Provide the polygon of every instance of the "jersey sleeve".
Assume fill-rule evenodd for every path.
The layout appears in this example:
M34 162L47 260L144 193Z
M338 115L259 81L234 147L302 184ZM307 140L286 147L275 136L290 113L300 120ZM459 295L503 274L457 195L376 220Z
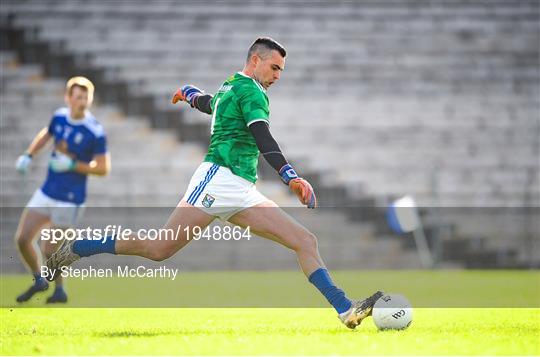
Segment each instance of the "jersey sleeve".
M95 142L94 149L94 155L101 155L107 153L107 143L106 136L104 135L100 135L102 136L97 137Z
M48 126L48 134L49 134L54 137L54 132L55 128L54 127L56 123L56 116L53 116L50 121L49 125Z
M267 96L259 89L254 87L246 86L238 92L238 102L243 115L244 120L247 126L248 126L254 122L261 120L269 122L269 105Z

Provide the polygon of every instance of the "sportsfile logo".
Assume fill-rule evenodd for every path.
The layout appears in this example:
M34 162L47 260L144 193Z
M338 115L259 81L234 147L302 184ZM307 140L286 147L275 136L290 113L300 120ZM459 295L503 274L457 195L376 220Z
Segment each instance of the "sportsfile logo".
M125 229L120 225L109 225L102 229L82 228L71 228L67 229L49 228L41 230L41 240L46 241L50 241L55 244L63 240L95 240L104 243L110 240L174 240L184 239L188 240L212 240L216 241L221 240L250 240L251 236L250 227L243 228L238 226L220 225L208 226L203 229L197 226L192 227L179 225L176 229L169 228L149 229L141 229L134 231L130 229ZM215 200L212 196L206 195L210 197L205 197L205 205L210 207Z
M110 239L119 240L177 240L183 227L179 226L176 230L172 229L141 229L134 231L128 228L124 229L121 225L107 225L104 229L94 228L73 228L63 229L53 228L43 229L41 232L41 240L50 241L54 244L63 240L95 240L105 242Z

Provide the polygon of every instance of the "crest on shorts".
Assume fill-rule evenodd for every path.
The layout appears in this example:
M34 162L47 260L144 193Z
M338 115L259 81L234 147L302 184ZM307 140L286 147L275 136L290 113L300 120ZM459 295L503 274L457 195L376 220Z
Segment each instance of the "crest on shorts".
M203 199L202 201L202 205L207 208L210 208L215 201L215 198L212 196L208 194L206 194Z

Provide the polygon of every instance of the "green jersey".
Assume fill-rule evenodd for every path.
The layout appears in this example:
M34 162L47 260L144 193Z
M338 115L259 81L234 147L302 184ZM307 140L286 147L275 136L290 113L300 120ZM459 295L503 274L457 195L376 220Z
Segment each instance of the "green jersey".
M229 168L234 174L254 183L257 179L257 170L259 151L254 138L248 127L252 123L258 121L269 121L269 101L265 90L258 82L242 73L238 72L226 80L212 99L211 104L212 111L211 140L207 155L204 160Z

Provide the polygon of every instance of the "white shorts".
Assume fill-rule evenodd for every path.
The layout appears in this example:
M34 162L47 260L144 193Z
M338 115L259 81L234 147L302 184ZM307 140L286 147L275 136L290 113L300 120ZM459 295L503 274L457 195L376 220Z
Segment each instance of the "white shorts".
M191 179L187 190L182 200L183 200L211 215L215 216L224 221L228 220L232 216L242 210L267 201L268 199L256 189L255 184L243 178L232 173L228 168L209 162L203 162L196 170Z
M50 197L45 194L39 189L34 192L34 193L27 205L27 208L49 217L54 226L59 227L75 227L82 215L84 210L84 205L78 205L74 203L57 200Z

